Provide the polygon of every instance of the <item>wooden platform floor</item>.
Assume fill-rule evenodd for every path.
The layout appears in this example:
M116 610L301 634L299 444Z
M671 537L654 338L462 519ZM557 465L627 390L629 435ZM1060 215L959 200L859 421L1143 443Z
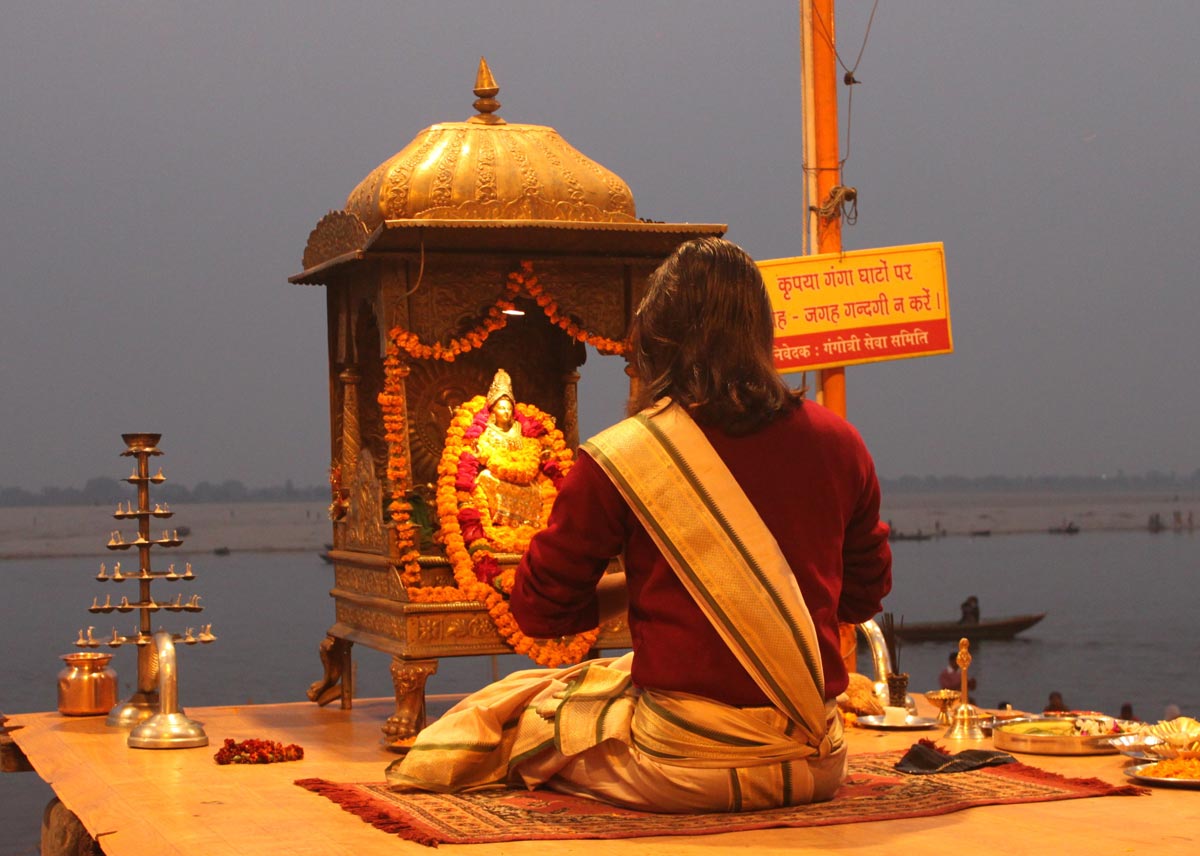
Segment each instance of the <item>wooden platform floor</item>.
M212 745L192 750L133 750L125 746L125 733L106 727L103 718L70 718L55 712L13 715L8 725L24 725L12 735L35 769L100 842L107 856L234 856L309 854L316 856L365 856L428 853L580 854L623 853L715 856L735 848L764 853L822 852L843 854L1010 853L1032 848L1053 854L1194 854L1200 851L1200 790L1158 788L1148 797L1112 797L973 809L937 817L803 829L774 829L710 836L604 841L535 841L488 845L443 845L436 851L378 831L329 801L292 784L296 778L318 777L338 781L380 781L385 767L395 756L380 746L380 725L393 708L392 700L357 701L351 712L307 703L190 709L187 715L202 722ZM211 756L226 737L240 740L254 737L301 744L307 753L304 761L260 766L217 766ZM1021 761L1070 776L1094 777L1124 784L1122 756L1055 757L1024 755ZM939 732L884 732L850 729L850 746L853 754L905 748L921 736L940 736ZM961 746L991 747L990 740Z

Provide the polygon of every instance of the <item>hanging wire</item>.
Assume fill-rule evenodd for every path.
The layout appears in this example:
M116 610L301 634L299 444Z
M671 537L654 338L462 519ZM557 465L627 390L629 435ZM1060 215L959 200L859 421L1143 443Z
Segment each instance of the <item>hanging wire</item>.
M422 281L425 264L425 250L423 234L420 239L420 246L419 267L416 280L411 288L405 294L406 298L413 295L419 287Z
M878 0L875 0L868 21L864 35L863 41L853 67L846 70L846 84L859 82L853 79L853 74L861 61L869 36L874 16L878 6ZM835 56L837 56L839 62L845 70L845 66L835 49Z
M869 39L871 28L879 0L874 0L860 49L852 67L848 67L838 51L829 27L814 8L813 13L822 35L833 52L838 63L844 71L843 82L848 88L848 96L846 118L846 138L844 155L839 162L839 167L844 167L849 158L853 109L853 86L862 83L854 75L862 59Z

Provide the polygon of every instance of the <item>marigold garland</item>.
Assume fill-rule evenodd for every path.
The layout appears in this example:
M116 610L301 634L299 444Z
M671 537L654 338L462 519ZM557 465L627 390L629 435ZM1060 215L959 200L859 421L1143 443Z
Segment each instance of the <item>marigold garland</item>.
M538 526L495 527L486 512L488 504L474 496L479 467L468 447L487 421L483 395L457 409L446 437L446 446L438 472L437 513L440 537L454 570L456 586L421 586L417 529L411 518L412 506L406 495L412 484L404 447L407 431L401 353L415 359L453 361L460 355L480 347L492 333L505 327L515 299L524 292L538 304L550 322L578 341L592 345L602 354L624 355L628 343L590 333L559 311L558 301L540 285L531 261L521 261L517 269L509 273L504 290L476 327L446 343L425 344L413 332L397 327L390 330L384 363L384 389L378 396L388 448L387 476L390 487L389 513L399 562L399 576L411 600L423 602L475 601L486 605L496 627L514 649L543 665L554 666L581 661L597 639L598 629L559 641L539 641L523 635L510 613L506 596L512 589L513 568L502 570L493 552L522 553L537 530L543 528L557 490L557 483L570 467L572 456L552 419L531 405L518 404L515 412L524 436L539 438L536 460L519 452L489 462L489 469L498 477L521 485L536 482L542 497L543 514Z
M534 482L540 472L541 456L540 444L530 444L516 450L497 450L487 463L487 467L499 480L522 485L528 485Z
M493 527L486 501L478 502L476 496L479 467L470 445L486 428L488 413L484 396L476 396L455 411L439 467L436 500L440 538L450 559L458 589L466 598L485 604L498 631L516 652L526 655L539 664L551 667L581 661L594 644L599 629L558 640L537 640L524 634L511 616L506 596L512 589L513 569L502 570L493 552L522 553L537 530L544 527L557 490L556 484L571 466L572 454L551 418L531 405L517 404L515 415L525 437L537 438L540 462L535 479L542 496L542 517L538 526ZM440 589L410 589L408 594L418 600L442 600L453 593ZM496 462L494 453L489 468Z
M426 360L432 359L453 362L458 356L480 347L492 333L506 326L508 319L506 312L515 308L513 301L523 293L533 299L551 322L576 340L593 346L604 355L622 355L629 349L626 342L605 337L586 331L567 316L560 314L558 300L541 286L530 261L521 261L517 269L509 273L504 290L473 329L446 343L423 344L416 334L398 327L391 329L389 336L389 351L392 345L408 354L412 358Z
M528 453L521 451L492 455L488 468L521 484L536 483L542 498L542 516L538 526L494 527L486 502L474 502L480 465L471 451L471 444L486 428L488 413L484 396L477 396L456 410L447 432L445 449L439 465L436 499L439 534L453 569L456 586L422 586L416 533L405 491L411 481L403 450L406 427L402 389L402 342L393 336L386 353L384 389L379 397L389 449L387 475L391 488L389 512L400 561L400 577L412 602L474 601L485 605L496 628L514 650L548 667L581 661L598 637L598 629L559 640L537 640L523 634L511 615L506 595L512 591L513 568L502 569L495 553L523 553L535 532L544 527L561 478L571 467L572 455L552 418L531 405L517 404L514 415L523 436L538 440Z
M532 263L523 261L519 272L510 275L510 282L515 278L522 282L525 290L541 308L550 321L576 340L594 346L598 352L608 355L620 355L625 353L628 347L627 343L587 332L569 318L560 314L557 300L543 289L533 271Z
M405 400L402 387L402 363L397 345L393 341L388 345L384 363L385 374L383 391L377 397L381 408L385 440L389 443L386 474L390 490L388 512L393 522L392 532L396 540L396 550L399 556L402 584L409 586L420 582L419 550L416 541L416 528L411 519L412 506L406 494L411 482L410 474L405 464L404 444L406 440Z

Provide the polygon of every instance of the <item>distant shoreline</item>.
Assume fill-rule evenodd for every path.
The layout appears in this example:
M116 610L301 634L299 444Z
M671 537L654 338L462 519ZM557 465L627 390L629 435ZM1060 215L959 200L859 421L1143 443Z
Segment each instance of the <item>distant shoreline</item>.
M181 530L182 547L155 549L154 567L193 559L206 554L217 562L222 557L213 551L272 553L318 551L333 538L327 511L327 500L302 502L286 501L273 502L172 504L172 517L153 520L150 535L156 539L164 530ZM137 550L109 550L106 546L111 532L119 530L128 538L138 530L128 521L117 521L108 507L90 506L52 506L0 507L0 559L77 558L112 565L116 562L137 563Z
M1200 520L1200 492L1043 492L1031 491L905 492L884 490L881 518L890 523L896 541L923 541L938 537L984 537L1021 534L1074 534L1148 531L1156 514L1163 534L1195 534ZM283 502L205 503L171 506L176 514L168 521L157 521L151 535L170 527L188 527L182 547L155 553L155 565L207 555L220 562L214 550L254 553L317 553L333 538L325 501ZM51 558L113 563L125 556L136 561L136 552L109 551L105 546L110 532L119 528L129 534L129 523L117 524L108 508L93 506L53 506L0 507L0 561L19 561Z
M975 495L1078 494L1117 496L1200 496L1200 468L1187 475L1152 471L1139 475L1118 475L955 476L927 476L905 475L879 478L884 495L924 496L943 494ZM192 487L172 483L159 486L154 499L176 505L246 505L264 503L300 504L326 501L330 491L327 485L296 486L292 483L263 487L248 487L239 481L230 479L218 484L202 482ZM44 486L36 493L23 487L0 485L0 508L102 507L129 500L129 490L118 479L96 475L83 488Z
M198 552L193 550L175 553L170 557L177 561L189 561L198 556L215 556L217 560L233 553L276 554L287 553L305 553L317 551L319 547L303 546L284 546L280 547L266 546L241 547L236 550L230 549L226 554L216 554L212 551ZM105 559L94 549L89 551L71 552L64 551L48 552L8 552L0 551L0 561L13 561L51 559ZM157 569L159 562L153 566Z
M932 535L981 536L1009 534L1080 534L1088 532L1151 531L1155 520L1160 533L1196 531L1200 516L1200 492L1164 492L1155 490L1142 492L1124 491L1104 492L998 491L992 492L884 493L881 515L900 536Z

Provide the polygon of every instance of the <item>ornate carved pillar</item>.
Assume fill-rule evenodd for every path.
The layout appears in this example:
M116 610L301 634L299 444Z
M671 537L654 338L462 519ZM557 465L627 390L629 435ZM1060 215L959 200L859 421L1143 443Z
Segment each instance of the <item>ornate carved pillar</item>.
M577 370L571 370L564 375L564 406L565 414L564 421L561 427L567 447L571 449L576 449L580 441L578 429L578 409L577 386L581 376Z
M348 484L350 492L350 509L345 521L345 548L365 550L373 553L382 551L387 552L389 545L385 542L383 527L384 505L380 480L377 475L374 459L369 448L363 448L352 479Z
M361 430L359 422L358 393L358 385L361 379L361 374L355 365L347 365L338 376L343 386L342 403L342 439L341 458L342 478L344 484L353 482L361 447Z
M353 365L347 365L337 377L341 384L342 411L341 418L340 459L334 462L331 478L334 493L329 511L330 517L334 524L334 541L339 548L344 546L345 520L351 506L349 485L353 483L361 444L361 435L359 423L357 386L361 376Z

